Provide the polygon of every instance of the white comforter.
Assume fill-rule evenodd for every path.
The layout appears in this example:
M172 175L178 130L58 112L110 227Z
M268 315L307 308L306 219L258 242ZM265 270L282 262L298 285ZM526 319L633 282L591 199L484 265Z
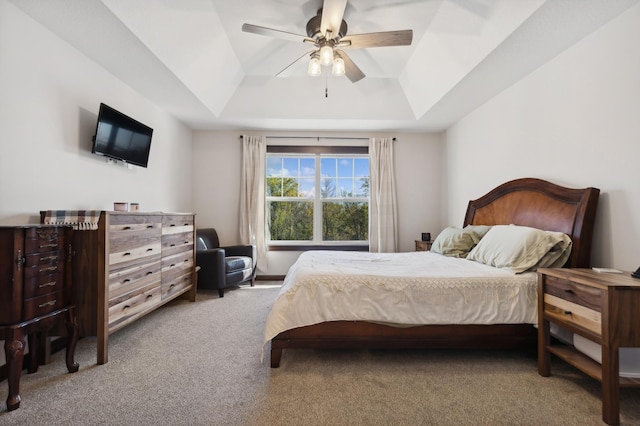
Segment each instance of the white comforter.
M357 320L387 323L399 326L426 324L508 324L537 322L537 277L535 273L516 274L468 260L442 256L431 252L394 253L389 254L358 252L310 251L302 254L290 269L268 316L265 333L265 343L281 332L294 328L333 320Z

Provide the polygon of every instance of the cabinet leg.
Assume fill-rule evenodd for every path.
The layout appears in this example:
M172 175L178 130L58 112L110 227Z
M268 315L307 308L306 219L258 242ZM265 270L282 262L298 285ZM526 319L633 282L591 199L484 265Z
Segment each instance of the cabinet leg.
M610 425L615 425L619 424L619 408L620 404L619 395L619 359L617 347L609 347L603 344L602 347L602 398L603 402L602 411L602 418L604 422Z
M5 352L8 381L9 394L6 402L8 412L19 408L21 399L19 389L21 373L23 365L24 354L26 343L26 337L21 329L13 329L10 338L6 339L4 346Z
M550 325L549 321L540 320L538 328L538 371L540 376L546 377L550 376L550 354L547 348L550 343Z
M30 374L37 372L39 364L39 337L36 333L32 333L27 336L28 345L29 349L28 363L27 372Z
M74 357L75 349L78 337L79 329L75 312L75 307L70 307L67 312L67 317L65 324L67 331L68 336L67 340L66 355L66 365L69 372L72 373L77 372L79 368L79 364L74 361Z

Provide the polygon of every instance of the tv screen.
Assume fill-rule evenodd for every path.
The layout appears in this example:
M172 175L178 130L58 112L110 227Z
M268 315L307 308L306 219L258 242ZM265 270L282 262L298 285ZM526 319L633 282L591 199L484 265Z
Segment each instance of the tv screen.
M93 153L143 167L147 167L150 150L153 129L101 102L98 118L96 132L92 151Z

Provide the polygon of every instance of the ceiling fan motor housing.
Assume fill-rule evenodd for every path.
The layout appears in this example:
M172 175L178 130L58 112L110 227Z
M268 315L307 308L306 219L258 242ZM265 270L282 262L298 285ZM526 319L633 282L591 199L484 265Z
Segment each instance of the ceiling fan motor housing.
M317 40L324 37L325 35L321 33L322 9L319 9L317 15L310 19L307 23L306 28L307 34L309 37ZM346 20L342 19L338 34L331 34L332 40L338 41L347 34L347 25Z

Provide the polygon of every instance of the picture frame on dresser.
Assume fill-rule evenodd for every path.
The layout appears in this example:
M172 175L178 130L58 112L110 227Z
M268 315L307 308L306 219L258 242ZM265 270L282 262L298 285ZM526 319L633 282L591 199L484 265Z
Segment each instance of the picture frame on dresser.
M73 241L75 262L71 273L78 286L73 297L78 311L79 337L97 336L97 364L105 364L108 360L108 336L181 295L194 303L196 295L195 242L195 213L184 213L99 211L94 215L98 220L93 229L74 230ZM48 217L74 217L72 213L53 215ZM46 211L41 211L41 221L45 222L48 216Z

